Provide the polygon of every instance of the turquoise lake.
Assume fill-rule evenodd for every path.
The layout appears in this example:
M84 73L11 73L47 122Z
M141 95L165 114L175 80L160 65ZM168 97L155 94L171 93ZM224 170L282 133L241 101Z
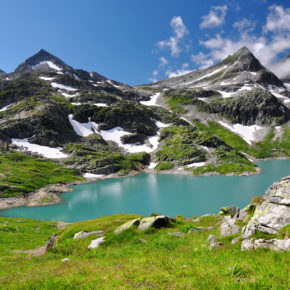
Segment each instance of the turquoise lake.
M63 202L57 205L37 207L19 207L0 211L0 216L29 218L41 220L58 220L72 222L95 218L118 213L134 213L147 216L154 212L174 216L181 214L186 217L199 216L208 213L217 213L222 206L233 205L243 207L250 203L251 197L263 194L268 187L274 182L285 176L290 175L290 160L270 160L266 161L255 162L262 168L262 173L258 175L236 177L228 176L219 176L199 177L180 175L149 174L145 173L132 177L108 179L86 184L73 186L74 192L65 193L61 195Z

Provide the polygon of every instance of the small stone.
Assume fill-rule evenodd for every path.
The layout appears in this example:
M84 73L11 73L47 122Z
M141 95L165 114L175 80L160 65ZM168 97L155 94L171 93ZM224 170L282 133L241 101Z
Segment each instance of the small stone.
M186 268L187 268L187 265L184 265L181 267Z
M168 235L173 236L180 237L180 238L184 236L184 234L180 232L174 232L172 233L168 233Z
M17 220L17 223L23 223L23 221L21 220Z
M195 233L199 232L199 230L195 228L190 228L188 232L189 233Z
M227 207L222 207L220 210L219 215L223 215L228 214L232 215L232 216L236 214L240 211L240 208L235 206L225 206Z
M65 258L60 261L64 262L69 262L71 260L69 258Z
M221 242L213 242L215 243L210 243L208 247L208 248L212 249L213 248L219 248L223 247L223 243Z
M198 250L198 248L194 248L194 252L197 252Z
M239 241L240 237L236 237L232 239L231 244L235 244Z
M210 235L207 239L208 242L211 243L215 243L218 239L216 236L212 235Z

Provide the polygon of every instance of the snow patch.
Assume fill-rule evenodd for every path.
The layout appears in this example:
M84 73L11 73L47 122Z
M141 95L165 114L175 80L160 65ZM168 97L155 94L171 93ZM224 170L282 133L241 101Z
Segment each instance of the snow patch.
M65 97L68 98L77 97L78 96L77 92L76 94L69 94L62 91L59 92Z
M205 162L199 162L197 163L192 163L185 166L187 168L196 167L200 167L205 165L207 163Z
M80 78L74 73L73 75L75 80L81 81L80 80Z
M62 89L69 91L76 91L77 89L70 86L65 86L67 85L60 84L53 82L51 84L52 87Z
M270 91L272 95L273 95L277 98L283 99L282 100L285 104L290 102L290 99L289 98L282 95L273 91Z
M250 85L245 84L245 85L238 90L239 91L247 90L251 90L254 88Z
M288 89L286 90L290 91L290 83L284 83L284 86Z
M94 103L93 105L100 107L107 107L109 106L105 103Z
M39 78L43 80L49 81L54 80L54 77L50 77L40 76Z
M107 80L106 82L117 88L121 88L121 86L115 85L111 80Z
M7 110L12 104L8 104L10 105L7 105L1 108L0 111L0 112L3 111Z
M157 165L159 163L155 162L151 162L148 167L148 169L154 169Z
M84 172L83 177L89 179L93 179L100 178L104 176L104 174L95 174L89 173L85 173Z
M156 135L148 137L148 143L142 145L138 143L130 144L123 144L120 137L132 134L131 132L126 131L121 127L115 127L109 130L99 130L98 126L95 122L91 122L90 117L87 123L81 123L73 119L73 115L71 113L68 117L71 124L76 134L82 137L86 137L94 133L100 134L105 141L112 141L118 144L118 146L126 150L127 152L132 153L145 152L149 153L154 151L158 148L159 142L158 140L160 135L158 131ZM165 124L156 120L156 125L160 128L169 127L171 124Z
M227 66L224 66L220 68L215 70L208 74L200 78L194 80L193 82L196 82L202 80L211 76L225 69Z
M141 104L148 106L159 106L156 104L158 97L159 97L161 93L157 93L151 96L149 101L140 101Z
M89 117L89 122L87 123L81 123L75 120L73 120L73 116L71 113L68 117L71 124L76 134L82 137L86 137L98 131L98 126L95 122L91 122Z
M62 70L62 68L56 65L51 61L46 61L42 62L36 65L35 67L39 66L43 64L46 64L51 68L55 70L60 71Z
M19 147L23 147L28 151L32 152L37 153L47 158L57 159L60 158L65 158L69 155L67 155L61 152L62 148L60 147L54 148L31 143L28 140L28 138L23 138L25 139L12 139L12 144L14 144Z
M235 93L236 92L231 92L219 91L220 90L216 91L219 92L222 96L224 98L228 98L232 97Z
M246 126L239 124L230 125L222 121L218 121L221 125L225 127L231 131L239 135L250 145L251 145L254 140L255 142L255 135L256 131L262 129L262 127L257 125Z

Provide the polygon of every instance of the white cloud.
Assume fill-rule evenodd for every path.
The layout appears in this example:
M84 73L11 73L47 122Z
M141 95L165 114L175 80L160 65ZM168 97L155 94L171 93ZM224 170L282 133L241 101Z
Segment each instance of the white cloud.
M290 31L290 8L288 8L284 9L283 6L281 6L273 5L269 7L270 13L267 17L267 22L264 28L264 33L271 32L283 32Z
M171 56L175 57L179 57L180 53L184 50L181 46L181 44L183 40L185 35L189 34L189 33L186 27L183 22L182 18L180 16L176 16L171 19L171 20L170 24L173 30L173 36L171 36L168 40L160 41L157 44L158 47L162 49L163 48L168 47L170 50Z
M189 73L193 71L192 70L184 69L179 69L173 72L170 70L166 71L166 73L165 74L170 78L184 75Z
M225 22L225 18L227 10L228 9L226 5L222 5L224 6L213 6L208 15L206 15L202 16L202 20L203 19L200 25L200 28L205 29L203 28L207 28L216 27L221 25Z
M183 63L182 68L184 69L189 67L189 64L187 63Z
M158 80L155 78L149 78L148 80L152 82L152 83L156 83Z
M285 61L286 62L274 64L271 69L277 76L282 78L290 75L290 58Z
M154 70L152 74L154 75L152 76L156 76L160 73L159 72L158 70Z
M192 60L203 68L216 62L221 60L237 51L240 47L247 46L255 56L260 60L262 64L273 70L280 76L277 66L274 66L278 56L282 53L290 49L290 36L289 32L290 28L290 9L279 6L271 6L269 14L265 25L263 28L264 34L261 36L257 36L256 34L252 33L253 23L244 18L241 21L234 24L234 28L238 29L239 33L235 39L224 37L220 34L215 35L215 36L204 41L200 41L200 44L209 50L208 54L201 53L191 56ZM265 32L271 32L276 32L274 33L268 34Z
M233 24L233 27L237 29L238 31L243 32L249 32L254 30L256 25L256 22L250 21L249 19L245 18L244 18L240 21L238 21Z
M169 62L165 57L161 57L159 58L160 62L159 67L163 67L167 65Z
M191 57L192 61L202 69L210 66L214 64L214 60L210 56L209 54L205 54L202 52L197 53L199 54L193 55L195 54L191 55Z

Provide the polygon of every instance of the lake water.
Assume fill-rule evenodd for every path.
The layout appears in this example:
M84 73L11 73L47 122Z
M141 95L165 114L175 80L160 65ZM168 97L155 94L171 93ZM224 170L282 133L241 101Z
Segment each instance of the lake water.
M262 174L258 175L244 176L239 177L223 176L196 177L192 176L178 175L148 174L144 173L137 176L124 178L108 179L81 185L73 186L74 191L62 194L63 203L51 206L33 207L21 207L0 211L0 216L15 217L20 217L44 220L58 220L70 222L96 218L102 216L110 215L118 213L134 213L147 216L154 212L175 216L180 213L186 217L199 216L208 213L217 213L222 206L233 205L243 207L250 203L251 197L263 194L268 187L274 182L285 176L290 175L290 160L270 160L266 161L255 162L262 168Z

